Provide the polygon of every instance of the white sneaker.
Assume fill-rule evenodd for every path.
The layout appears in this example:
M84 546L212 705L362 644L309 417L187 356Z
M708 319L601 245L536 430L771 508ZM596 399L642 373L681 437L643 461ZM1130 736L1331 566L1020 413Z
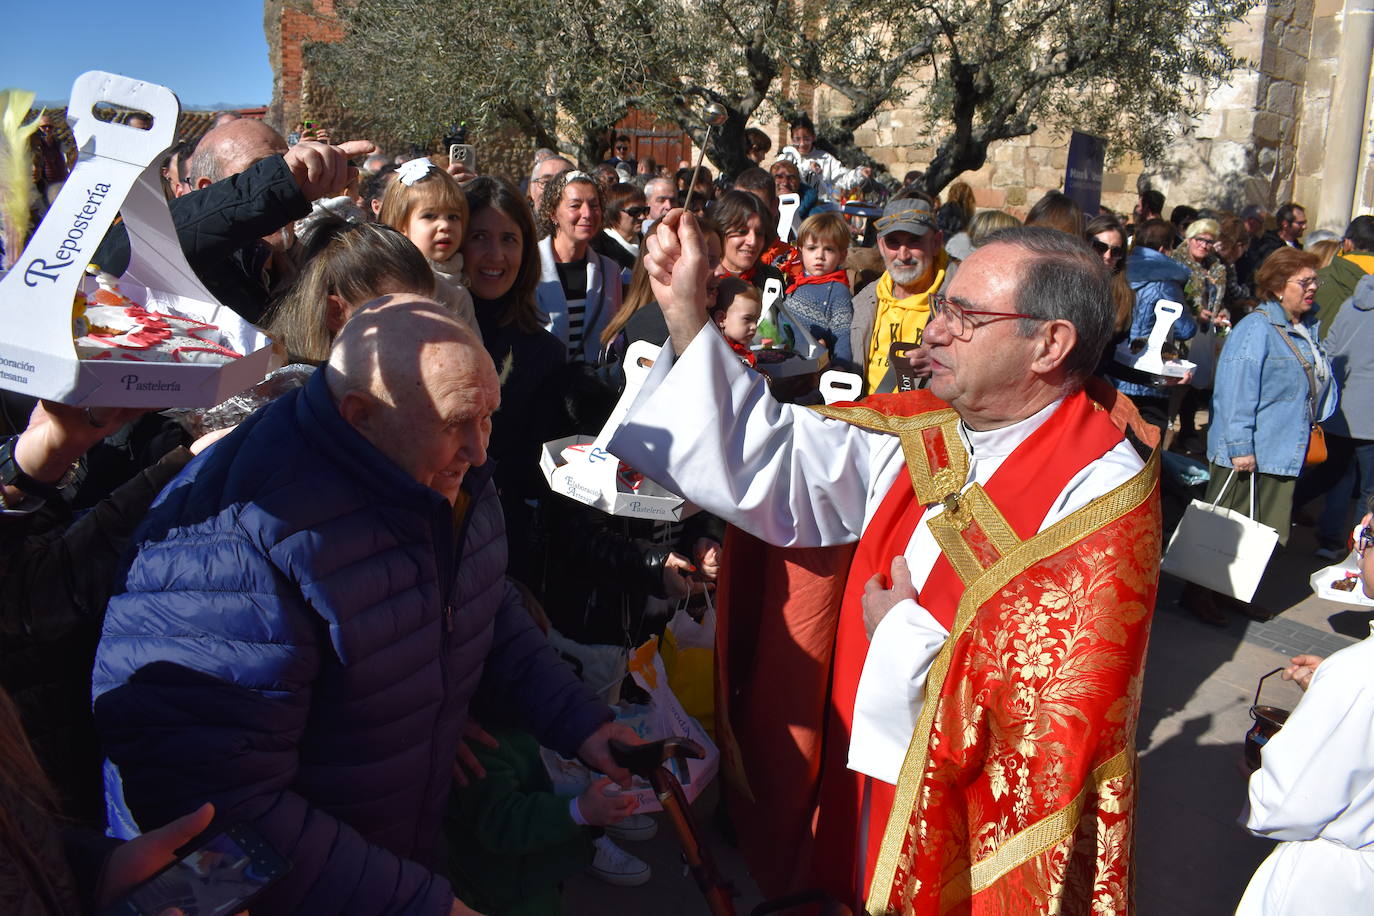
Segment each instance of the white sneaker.
M646 814L632 814L615 824L605 827L606 834L614 840L624 842L634 842L647 841L656 835L658 827L657 822Z
M593 862L589 869L591 875L609 884L626 887L640 886L649 881L651 874L650 868L646 863L616 846L608 836L603 835L594 839L595 853Z

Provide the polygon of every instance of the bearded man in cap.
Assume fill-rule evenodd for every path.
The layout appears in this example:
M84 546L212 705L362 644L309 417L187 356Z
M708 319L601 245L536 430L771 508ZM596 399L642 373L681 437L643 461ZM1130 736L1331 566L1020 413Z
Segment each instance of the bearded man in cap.
M892 344L905 343L919 347L930 312L930 295L943 290L955 274L955 266L944 252L943 237L935 223L933 201L920 191L908 191L905 196L888 202L876 224L879 248L886 271L853 298L854 312L851 327L851 353L861 368L864 393L888 393L899 389L898 374L889 363ZM924 361L913 364L914 375L925 377L930 373Z

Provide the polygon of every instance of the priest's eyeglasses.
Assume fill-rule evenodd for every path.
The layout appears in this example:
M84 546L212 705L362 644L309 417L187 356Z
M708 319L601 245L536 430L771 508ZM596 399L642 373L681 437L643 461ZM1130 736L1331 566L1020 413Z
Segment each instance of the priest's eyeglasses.
M1023 313L1008 313L968 309L946 296L938 293L929 297L932 315L944 318L950 334L959 339L967 339L979 326L1003 319L1020 319L1038 321L1046 321L1051 319ZM983 320L975 322L971 316L981 316Z

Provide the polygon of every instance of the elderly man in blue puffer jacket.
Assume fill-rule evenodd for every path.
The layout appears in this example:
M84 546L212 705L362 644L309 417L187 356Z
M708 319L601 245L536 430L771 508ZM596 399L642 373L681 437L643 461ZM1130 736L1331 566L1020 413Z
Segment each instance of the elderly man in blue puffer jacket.
M106 617L94 675L95 714L107 751L107 799L113 831L128 836L213 801L221 823L251 820L294 868L252 905L255 913L462 913L445 879L434 873L439 827L470 703L482 704L482 716L507 716L553 748L626 778L608 759L607 739L627 733L560 660L538 632L504 576L506 549L500 507L483 462L491 415L499 400L498 379L479 341L430 301L375 304L350 319L325 366L301 388L258 412L187 468L158 500L135 539L137 548Z

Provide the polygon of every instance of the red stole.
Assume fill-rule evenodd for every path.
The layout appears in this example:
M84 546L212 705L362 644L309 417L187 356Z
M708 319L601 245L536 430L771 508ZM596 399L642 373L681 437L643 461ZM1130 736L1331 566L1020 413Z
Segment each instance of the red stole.
M896 788L877 779L871 780L865 875L856 874L862 791L866 777L847 769L847 756L857 689L868 647L860 601L865 583L876 573L887 579L892 558L904 554L925 509L916 499L910 476L901 474L862 534L851 565L842 602L836 640L830 709L822 769L814 866L823 886L845 903L860 898L870 881ZM1072 478L1122 440L1122 433L1106 412L1081 391L1068 397L1052 415L1005 459L983 489L1021 541L1036 535L1051 507ZM921 591L919 601L946 629L951 629L965 585L942 550ZM947 441L946 425L926 427L919 435L932 473L950 464L950 449L964 449L962 441ZM862 405L890 414L907 413L917 393L934 402L926 392L869 397ZM999 556L976 520L961 534L988 568Z

